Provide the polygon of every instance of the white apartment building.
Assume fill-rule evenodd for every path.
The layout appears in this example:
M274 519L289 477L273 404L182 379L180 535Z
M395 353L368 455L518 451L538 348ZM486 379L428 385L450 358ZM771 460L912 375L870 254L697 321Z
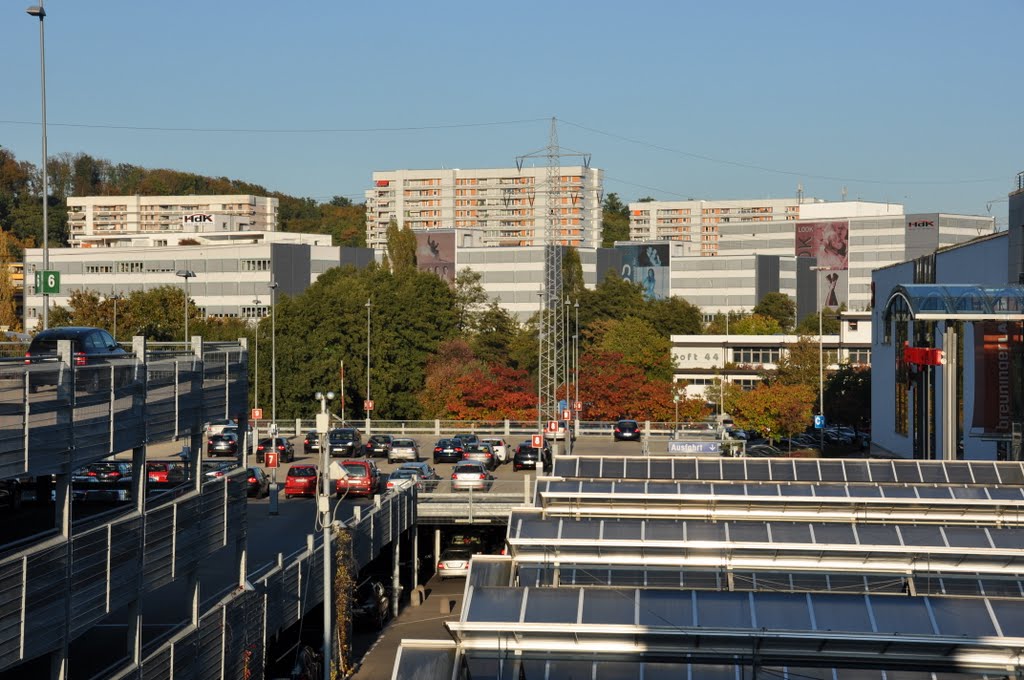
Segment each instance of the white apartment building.
M367 221L367 245L379 252L385 250L387 228L392 220L417 232L435 229L480 229L484 246L528 246L544 244L550 207L556 211L557 229L552 241L559 244L595 248L600 245L602 234L602 212L603 170L581 166L559 167L558 184L554 197L549 197L547 183L548 167L481 169L447 169L380 171L373 173L373 188L365 192Z
M248 232L275 232L278 227L278 199L249 195L135 196L95 196L67 198L68 212L69 243L73 247L106 246L124 245L143 235L164 242L156 245L176 245L186 232L202 232L207 241L230 238L231 233Z

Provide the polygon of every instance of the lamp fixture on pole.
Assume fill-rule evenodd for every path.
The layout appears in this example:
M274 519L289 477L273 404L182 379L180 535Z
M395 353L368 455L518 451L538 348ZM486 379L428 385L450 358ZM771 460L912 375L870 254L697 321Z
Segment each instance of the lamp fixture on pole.
M259 339L260 301L258 297L252 301L255 306L256 322L254 337L255 352L254 365L254 400L253 407L258 409L259 405L258 398L259 400Z
M370 382L371 368L370 350L371 344L371 316L372 300L368 299L365 305L367 316L367 344L366 359L367 363L366 374L366 409L365 409L367 425L366 424L367 434L370 430L370 424L372 409L370 408L371 400Z
M189 286L189 279L196 277L196 273L194 271L186 269L181 269L176 271L176 276L183 278L185 282L185 286L184 290L185 294L184 309L184 341L187 346L189 342L188 322Z
M272 435L277 436L276 409L276 292L278 285L277 281L272 281L267 285L271 292L271 310L272 332L272 364L271 368L272 396L271 414L272 424Z
M44 20L46 13L41 0L40 4L31 6L26 9L27 14L39 18L40 44L41 121L42 157L41 173L42 177L42 238L43 260L42 267L44 272L49 271L48 226L48 207L47 128L46 105ZM48 329L48 321L49 293L44 292L41 318L43 330Z
M320 478L321 483L319 507L323 541L323 628L322 645L324 680L330 680L334 618L334 609L332 596L333 566L331 547L332 524L330 506L330 500L333 493L330 469L330 456L326 439L329 422L329 413L327 409L327 402L334 399L335 392L315 392L315 396L320 402L320 412L317 417L317 435L320 447Z
M821 266L813 266L809 269L818 273L816 277L816 306L818 306L819 326L819 415L824 419L824 399L823 384L824 364L823 341L823 312L825 305L825 298L820 294L823 287L819 284L821 277L819 272L828 271L832 268ZM819 442L822 455L824 455L824 445L825 423L823 421L822 426L819 430L820 439Z

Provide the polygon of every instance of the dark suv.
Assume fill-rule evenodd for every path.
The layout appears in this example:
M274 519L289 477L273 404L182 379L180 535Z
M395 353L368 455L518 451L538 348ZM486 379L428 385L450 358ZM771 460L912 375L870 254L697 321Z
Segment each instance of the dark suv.
M68 326L43 330L33 338L25 355L25 364L37 363L44 359L57 357L59 340L67 340L71 342L72 360L75 367L82 367L108 363L112 360L123 358L128 354L107 331L101 328ZM96 369L78 375L78 380L83 382L89 390L109 389L109 372ZM132 367L118 368L116 382L120 384L131 376ZM46 383L41 376L38 381L33 379L32 386L37 387Z
M552 454L550 446L545 442L543 449L534 448L531 441L525 441L520 444L517 447L512 460L513 470L517 471L524 469L536 469L540 468L545 473L550 472L552 468Z
M389 457L390 450L393 442L393 437L390 435L371 435L368 439L365 445L365 457Z
M641 428L635 420L619 420L614 427L614 441L621 441L626 440L635 441L639 441L642 436Z
M354 428L339 428L330 431L328 434L328 448L330 456L337 456L354 457L361 454L361 434Z

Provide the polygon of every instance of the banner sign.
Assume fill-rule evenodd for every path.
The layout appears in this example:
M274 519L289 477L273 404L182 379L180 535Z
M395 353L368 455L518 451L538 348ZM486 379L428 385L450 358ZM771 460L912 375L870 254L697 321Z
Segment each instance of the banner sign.
M673 454L721 454L721 441L686 441L670 440L668 443L668 453Z
M1021 322L1001 321L975 322L975 352L974 371L975 379L973 427L987 434L997 434L1010 435L1013 423L1020 421L1022 414L1022 398L1024 362L1021 357L1024 332Z

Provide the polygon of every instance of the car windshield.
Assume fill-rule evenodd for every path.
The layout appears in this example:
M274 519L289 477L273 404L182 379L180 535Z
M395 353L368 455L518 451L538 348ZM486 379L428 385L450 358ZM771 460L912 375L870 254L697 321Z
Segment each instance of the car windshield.
M404 468L399 468L391 473L389 476L390 479L399 479L410 478L419 472L416 470Z
M344 429L342 430L335 430L330 433L330 439L333 441L352 441L355 437L355 431L350 429Z
M455 560L459 559L466 560L470 559L473 554L471 550L463 548L451 548L445 550L442 554L442 561L451 559Z
M316 476L316 468L312 467L294 467L289 470L288 476L297 477L311 477Z
M357 464L348 464L343 466L350 477L367 477L367 469L365 466Z
M410 439L397 439L393 441L392 448L408 447L410 448L415 446L415 442Z
M619 421L619 427L624 428L637 428L638 424L634 421Z
M476 464L460 464L455 466L453 472L457 474L462 473L472 473L481 474L483 471L483 466Z

